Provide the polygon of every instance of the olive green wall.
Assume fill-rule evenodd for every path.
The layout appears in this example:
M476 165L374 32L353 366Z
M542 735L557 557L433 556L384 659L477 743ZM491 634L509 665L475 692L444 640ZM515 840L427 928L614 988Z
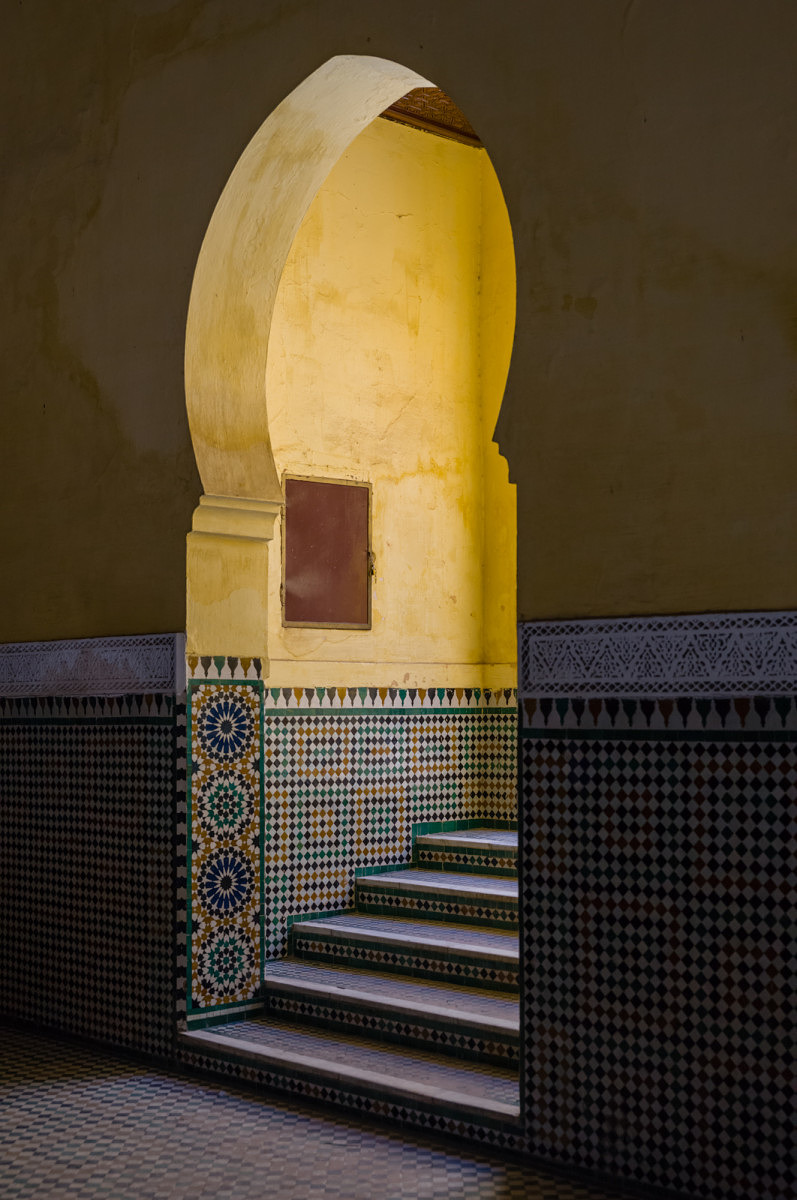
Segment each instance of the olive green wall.
M501 182L513 227L518 275L517 335L499 435L518 489L520 617L797 607L795 448L797 444L797 84L797 7L789 0L636 0L516 0L491 7L467 0L443 9L408 0L399 8L358 0L278 5L269 0L104 3L76 6L35 0L6 12L0 71L3 167L0 377L4 453L1 519L7 582L0 597L0 641L184 628L184 538L202 486L193 465L183 401L184 328L193 269L213 206L243 147L274 106L309 73L334 54L363 53L398 60L448 90L480 132Z

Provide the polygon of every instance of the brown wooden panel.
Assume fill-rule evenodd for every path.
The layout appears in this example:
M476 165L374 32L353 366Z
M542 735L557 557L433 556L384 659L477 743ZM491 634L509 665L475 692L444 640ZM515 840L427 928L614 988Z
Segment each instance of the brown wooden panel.
M438 135L476 146L482 146L479 137L462 112L445 92L435 87L415 88L398 100L382 113L382 117L410 125Z
M313 625L370 628L369 502L371 489L366 485L287 477L285 481L283 607L285 624Z

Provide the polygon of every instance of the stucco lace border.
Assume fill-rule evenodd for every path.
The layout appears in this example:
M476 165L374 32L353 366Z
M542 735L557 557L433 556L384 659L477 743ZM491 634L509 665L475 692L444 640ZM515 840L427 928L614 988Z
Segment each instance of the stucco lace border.
M115 696L129 694L181 694L185 689L185 636L181 633L0 644L0 697L68 696Z
M522 698L581 696L645 696L682 695L722 697L744 694L781 695L797 691L797 612L751 612L662 617L528 622L519 624L519 693Z

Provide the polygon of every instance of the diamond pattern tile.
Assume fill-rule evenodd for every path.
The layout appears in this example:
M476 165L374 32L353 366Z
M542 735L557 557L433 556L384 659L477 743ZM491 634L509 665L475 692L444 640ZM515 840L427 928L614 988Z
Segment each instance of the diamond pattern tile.
M3 914L0 1007L5 1013L114 1044L162 1055L170 1052L181 996L175 997L175 892L186 867L178 830L185 825L185 707L168 696L0 699L0 796L2 800L2 833L0 837L0 908ZM177 912L177 936L184 939L185 915Z
M794 802L797 797L797 748L793 736L712 732L700 737L624 731L587 738L572 728L563 735L528 731L522 740L525 878L522 900L528 1134L531 1151L555 1160L587 1166L644 1183L663 1183L691 1195L726 1200L786 1200L795 1193L788 1066L792 1060L793 982L789 963L790 927L795 906Z

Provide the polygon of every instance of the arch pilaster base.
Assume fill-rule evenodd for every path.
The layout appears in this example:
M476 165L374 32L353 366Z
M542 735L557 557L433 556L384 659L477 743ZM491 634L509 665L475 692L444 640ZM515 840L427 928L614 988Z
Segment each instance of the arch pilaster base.
M268 552L276 518L281 508L280 502L203 495L193 517L192 530L187 536L187 576L186 649L188 654L256 657L262 659L264 675L267 671L268 621Z

